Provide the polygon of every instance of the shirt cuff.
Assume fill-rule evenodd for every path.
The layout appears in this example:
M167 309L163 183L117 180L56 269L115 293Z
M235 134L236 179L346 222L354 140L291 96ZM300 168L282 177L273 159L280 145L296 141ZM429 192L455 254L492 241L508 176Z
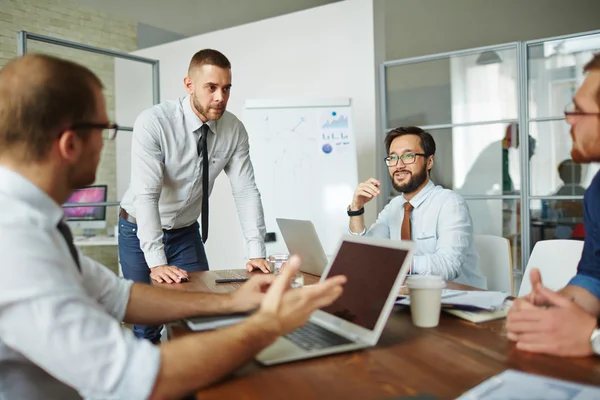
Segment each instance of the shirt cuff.
M119 279L119 291L117 292L116 299L114 306L116 318L120 321L123 321L125 317L127 306L128 305L132 287L134 282L130 280L124 279Z
M266 258L266 248L264 242L260 243L256 241L253 241L248 243L248 254L250 259L259 258Z
M568 284L568 286L577 286L582 288L588 291L595 296L600 299L600 280L596 278L584 275L577 274L573 277Z
M162 265L166 265L167 263L167 259L165 254L164 251L153 251L144 254L147 265L151 268Z
M348 230L349 233L354 236L364 236L366 233L366 226L360 233L356 233L349 229Z
M160 368L160 352L159 347L152 344L149 341L136 339L132 334L128 339L134 343L129 342L130 359L124 371L116 392L119 398L138 399L146 399L150 397Z

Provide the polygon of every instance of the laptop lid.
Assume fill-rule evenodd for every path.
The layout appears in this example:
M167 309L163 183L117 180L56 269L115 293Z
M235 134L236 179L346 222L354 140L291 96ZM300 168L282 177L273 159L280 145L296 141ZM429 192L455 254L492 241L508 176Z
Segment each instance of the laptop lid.
M338 332L343 332L345 337L372 345L376 344L393 308L396 297L413 259L414 245L411 241L403 241L345 235L341 240L334 260L326 269L321 279L341 274L347 277L343 293L333 304L315 312L312 317L322 325Z
M276 220L290 254L298 254L302 260L301 271L309 274L321 276L328 263L328 260L315 228L312 222L307 220L300 220L277 218Z

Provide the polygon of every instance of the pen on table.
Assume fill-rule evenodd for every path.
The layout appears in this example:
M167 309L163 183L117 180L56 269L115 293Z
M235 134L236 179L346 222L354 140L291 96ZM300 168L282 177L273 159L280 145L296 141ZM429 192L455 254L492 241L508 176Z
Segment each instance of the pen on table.
M239 283L247 281L250 278L226 278L224 279L217 279L216 278L215 283Z

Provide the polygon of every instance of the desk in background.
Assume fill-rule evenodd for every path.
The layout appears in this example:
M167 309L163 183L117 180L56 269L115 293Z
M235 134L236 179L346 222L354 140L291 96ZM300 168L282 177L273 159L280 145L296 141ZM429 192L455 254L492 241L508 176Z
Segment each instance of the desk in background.
M559 218L557 219L532 219L531 226L538 229L539 235L539 240L546 240L545 229L555 229L559 226L563 226L568 227L572 230L575 226L583 222L583 218ZM555 237L551 237L547 239L555 239Z
M74 239L74 244L79 247L100 246L117 246L118 242L117 237L113 236L93 236L89 237L81 236L75 236Z
M504 319L475 325L442 312L438 328L417 328L412 323L408 309L396 306L376 347L364 350L268 367L252 362L237 371L221 382L198 393L197 399L227 399L231 398L264 399L386 399L423 393L429 393L441 399L453 399L485 380L509 368L587 384L600 385L600 360L592 357L574 359L545 356L518 351L504 334ZM189 273L190 282L179 284L156 284L170 289L224 293L237 289L241 284L216 284L214 279L242 277L249 275L244 269ZM184 325L169 327L170 338L192 334ZM317 282L319 278L305 274L305 285ZM467 286L450 283L446 287L453 289L472 289Z
M74 243L79 250L87 256L103 264L118 276L122 277L122 270L120 266L117 247L118 245L118 239L114 236L93 236L89 237L79 236L74 236Z

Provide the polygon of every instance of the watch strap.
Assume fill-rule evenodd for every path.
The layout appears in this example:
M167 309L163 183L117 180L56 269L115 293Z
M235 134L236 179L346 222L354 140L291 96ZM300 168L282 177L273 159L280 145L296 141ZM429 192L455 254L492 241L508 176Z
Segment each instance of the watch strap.
M363 207L358 210L354 211L350 210L350 206L348 206L347 211L348 216L359 216L363 214L364 214L364 207Z

